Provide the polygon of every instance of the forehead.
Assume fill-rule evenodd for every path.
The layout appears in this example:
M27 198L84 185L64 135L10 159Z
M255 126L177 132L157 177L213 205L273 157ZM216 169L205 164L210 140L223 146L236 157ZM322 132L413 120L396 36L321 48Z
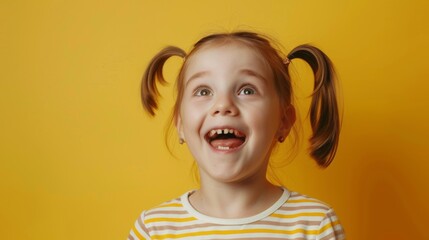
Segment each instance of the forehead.
M214 43L203 46L191 55L187 62L184 74L185 82L191 76L200 72L205 72L205 71L218 73L236 71L245 69L249 69L267 77L270 77L270 69L267 63L261 54L256 50L242 43L232 42L228 43Z

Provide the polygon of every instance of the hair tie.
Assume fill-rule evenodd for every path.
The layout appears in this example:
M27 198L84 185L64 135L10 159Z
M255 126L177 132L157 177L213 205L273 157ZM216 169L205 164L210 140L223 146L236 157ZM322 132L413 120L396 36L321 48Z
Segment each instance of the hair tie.
M283 64L288 65L290 63L290 59L287 57L283 60Z

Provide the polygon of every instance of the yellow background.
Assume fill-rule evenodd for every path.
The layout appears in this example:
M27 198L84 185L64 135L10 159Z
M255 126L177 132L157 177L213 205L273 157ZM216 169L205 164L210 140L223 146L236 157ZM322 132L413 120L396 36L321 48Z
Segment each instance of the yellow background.
M171 88L163 88L160 115L152 120L143 112L139 97L140 78L149 59L164 46L171 44L188 50L193 43L207 33L243 29L265 32L280 41L288 51L299 44L310 42L323 49L333 60L341 78L344 112L342 137L335 162L326 170L319 170L306 154L304 140L296 159L281 172L285 183L290 188L326 201L336 209L350 239L423 239L427 234L429 166L429 101L427 96L429 83L429 38L428 1L359 0L295 1L286 0L270 1L139 1L135 0L123 1L4 1L0 2L0 192L0 234L2 239L124 239L140 211L177 196L196 186L192 176L190 155L185 148L174 144L175 159L168 153L164 144L164 129L173 101ZM305 120L307 100L303 97L310 93L311 83L306 67L297 62L293 66L300 78L295 78L302 117ZM172 81L180 62L176 59L168 62L166 75Z

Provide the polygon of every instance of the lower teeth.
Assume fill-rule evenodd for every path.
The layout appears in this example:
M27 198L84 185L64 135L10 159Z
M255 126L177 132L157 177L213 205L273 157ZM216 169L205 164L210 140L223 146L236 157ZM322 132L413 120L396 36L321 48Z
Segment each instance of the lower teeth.
M228 150L231 149L227 146L218 146L217 149L222 150Z

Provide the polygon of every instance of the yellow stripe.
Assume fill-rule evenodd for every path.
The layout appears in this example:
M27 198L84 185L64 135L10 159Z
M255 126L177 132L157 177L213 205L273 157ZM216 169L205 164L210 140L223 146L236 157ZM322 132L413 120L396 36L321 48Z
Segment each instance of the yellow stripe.
M145 219L144 223L146 224L156 222L187 222L194 221L197 219L193 217L183 218L169 218L165 217L167 218L157 218Z
M139 239L145 239L140 233L135 226L135 224L132 229L132 230Z
M332 229L334 232L334 226L338 225L339 223L339 221L335 221L333 222L329 222L321 228L319 230L319 234L322 233L328 229Z
M177 239L175 238L193 237L197 236L218 235L222 235L243 234L255 233L259 234L263 233L272 234L290 234L288 235L299 233L304 233L307 235L315 235L317 234L317 230L307 230L303 229L287 230L265 229L244 229L242 230L222 230L204 231L194 232L179 234L172 234L156 235L152 236L152 238L157 239L165 239L170 238Z
M338 221L335 221L331 223L334 228L335 226L340 224L341 223L337 220Z
M295 218L302 217L324 217L325 215L324 213L314 212L303 212L305 213L289 214L271 214L270 217L275 217L285 219Z

